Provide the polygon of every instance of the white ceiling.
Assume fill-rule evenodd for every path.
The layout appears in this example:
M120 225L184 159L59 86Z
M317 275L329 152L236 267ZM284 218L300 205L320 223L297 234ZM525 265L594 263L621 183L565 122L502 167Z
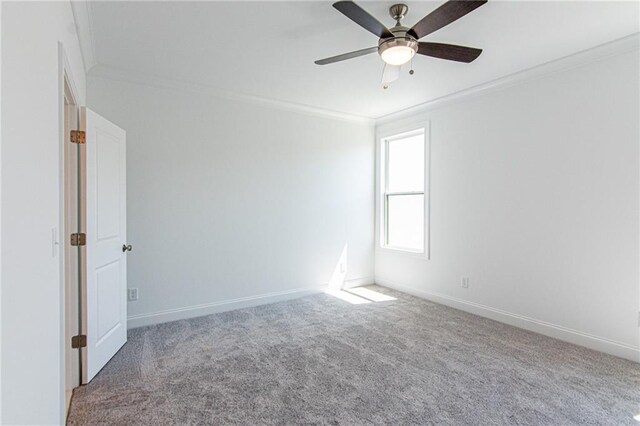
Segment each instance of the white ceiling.
M414 61L415 76L403 71L401 79L384 92L380 85L382 62L376 54L326 66L316 66L313 60L376 45L377 38L346 18L331 6L332 2L230 2L90 2L91 30L95 60L100 65L208 86L237 93L299 104L367 117L377 117L412 106L639 32L639 2L541 1L491 1L475 11L424 39L483 48L483 54L471 65L418 56ZM409 27L443 2L408 1L409 13L404 22ZM386 10L394 1L377 2L359 1L360 5L390 27L393 23Z

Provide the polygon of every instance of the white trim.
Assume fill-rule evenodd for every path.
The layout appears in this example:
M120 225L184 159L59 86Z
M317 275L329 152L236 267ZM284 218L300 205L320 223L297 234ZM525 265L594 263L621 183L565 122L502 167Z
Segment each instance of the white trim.
M72 73L72 69L62 42L58 42L59 48L59 52L61 51L63 66L62 97L63 97L62 102L64 107L64 78L66 77L67 82L71 93L72 98L76 105L79 105L79 97L76 83ZM64 111L61 112L64 118ZM64 120L63 123L64 126Z
M375 280L373 276L371 277L367 277L355 279L347 280L345 280L342 286L342 289L347 289L364 286L371 285L375 283Z
M78 105L78 91L72 73L72 69L62 42L58 42L58 92L59 96L58 103L59 136L58 181L59 190L58 223L55 253L58 257L59 263L59 299L58 303L60 307L59 328L59 351L60 361L59 372L61 415L61 424L64 423L66 412L66 369L65 344L66 328L65 277L65 251L63 242L65 226L65 195L66 189L64 184L65 156L64 144L66 139L64 134L65 124L65 79L70 90L74 102Z
M371 118L354 115L306 105L245 94L201 84L191 83L175 79L165 78L145 73L140 73L100 64L92 69L90 76L94 78L99 78L126 82L165 89L171 89L190 93L203 94L227 100L243 102L295 112L309 115L341 120L349 122L366 123L373 126L375 121Z
M85 72L89 72L97 63L95 49L95 40L93 30L93 23L90 1L84 0L75 0L70 2L82 56Z
M543 78L556 73L562 72L608 58L631 52L640 49L640 33L636 33L626 37L601 45L555 60L523 70L453 93L392 113L377 117L375 121L377 126L392 123L401 119L465 100L491 92L502 89L528 81Z
M633 361L640 362L640 348L558 325L495 308L449 296L439 293L421 290L380 279L376 279L376 284L457 309L547 336Z
M59 194L59 211L56 248L56 253L59 259L59 272L60 322L61 337L60 342L61 359L60 374L62 413L62 425L66 418L68 403L66 396L66 344L71 343L66 341L66 302L65 298L66 288L66 275L65 266L67 253L65 249L64 238L67 227L65 214L66 210L65 196L67 189L65 185L65 172L66 168L65 149L64 144L68 141L65 132L65 83L68 88L74 105L78 106L81 102L77 85L73 75L72 67L70 63L63 43L58 41L59 105L58 115L59 125L59 161L58 172Z
M267 304L299 298L323 292L326 288L326 286L313 287L296 289L259 295L226 300L203 304L195 305L143 314L133 315L128 317L128 329L163 323L173 321L203 316L233 310Z

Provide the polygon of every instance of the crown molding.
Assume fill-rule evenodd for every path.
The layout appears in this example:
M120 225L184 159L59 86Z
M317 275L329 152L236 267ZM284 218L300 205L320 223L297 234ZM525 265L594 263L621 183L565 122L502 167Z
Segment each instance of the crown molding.
M376 126L384 125L435 109L508 87L530 81L542 78L605 59L635 51L640 50L640 33L633 34L556 60L545 63L478 85L392 113L375 118Z
M99 64L92 68L89 77L95 77L167 89L199 94L204 94L221 99L242 102L320 117L335 119L343 121L369 124L373 127L374 123L373 118L349 114L307 105L240 93L211 86L193 83L175 79L161 77L146 73L142 73L110 66Z
M88 73L91 69L97 65L97 61L95 51L95 44L93 32L93 24L90 0L70 0L73 17L75 22L75 24L85 70Z

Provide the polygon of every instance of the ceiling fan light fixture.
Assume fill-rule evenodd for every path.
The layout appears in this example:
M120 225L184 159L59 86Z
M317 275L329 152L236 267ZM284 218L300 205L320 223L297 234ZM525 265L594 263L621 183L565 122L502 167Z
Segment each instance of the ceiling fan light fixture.
M379 45L379 53L383 61L389 65L398 66L402 65L410 61L416 53L418 49L418 44L416 40L406 37L408 38L396 38L385 41Z

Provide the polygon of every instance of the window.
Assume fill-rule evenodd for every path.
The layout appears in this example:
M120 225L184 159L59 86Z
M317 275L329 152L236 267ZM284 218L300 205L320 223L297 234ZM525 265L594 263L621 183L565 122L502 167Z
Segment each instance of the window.
M383 212L382 247L417 253L426 253L425 246L425 173L425 130L420 130L402 134L383 139L383 179L382 183L383 195Z

